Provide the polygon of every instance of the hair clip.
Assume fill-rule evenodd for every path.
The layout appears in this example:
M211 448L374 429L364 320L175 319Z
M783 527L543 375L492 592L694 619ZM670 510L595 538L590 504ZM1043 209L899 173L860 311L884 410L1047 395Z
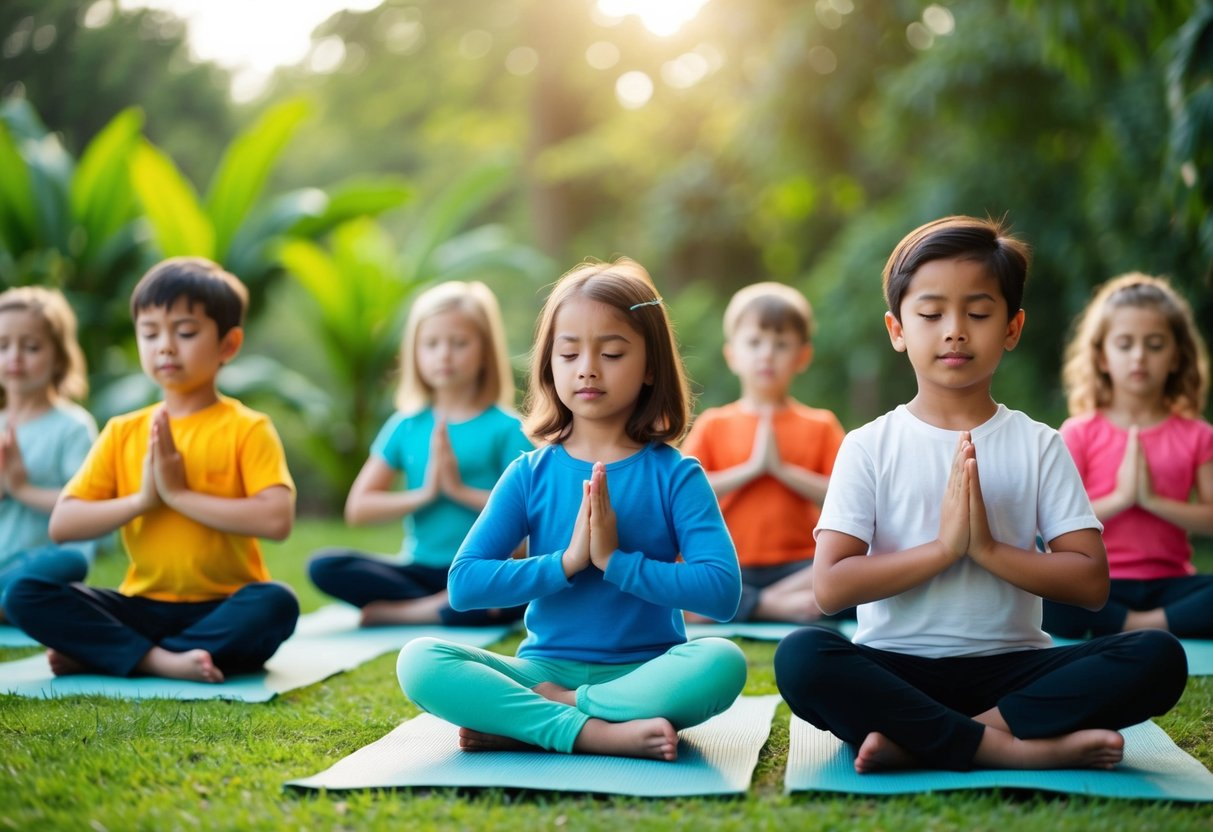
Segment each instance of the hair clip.
M663 301L662 297L657 297L656 299L649 301L637 303L629 307L629 311L633 311L640 307L660 305Z

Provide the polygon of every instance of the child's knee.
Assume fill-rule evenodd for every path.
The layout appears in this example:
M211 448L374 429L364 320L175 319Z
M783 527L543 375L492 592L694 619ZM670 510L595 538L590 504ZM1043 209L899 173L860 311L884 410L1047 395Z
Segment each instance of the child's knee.
M337 550L333 549L323 549L314 553L309 559L307 565L308 576L312 583L323 588L331 577L337 570L338 565L343 559L336 554Z
M705 638L694 641L706 654L704 659L712 671L710 675L714 682L721 697L731 700L739 696L744 687L747 675L747 664L744 651L730 640L722 638Z
M48 595L56 589L58 583L33 576L22 576L11 582L0 597L0 603L9 619L20 626L22 617L45 602Z
M819 627L806 627L790 634L782 639L775 652L774 667L777 686L782 693L800 693L824 672L820 667L829 659L831 643L842 637L832 631Z
M292 621L292 628L300 613L300 607L297 597L292 589L285 584L277 582L264 582L250 585L246 588L254 591L257 595L259 607L264 610L265 616L269 619L275 621Z
M449 658L450 651L446 649L448 644L440 639L429 637L423 637L412 640L403 647L398 656L396 667L397 676L402 692L415 704L424 709L435 680L439 680L442 674L439 668L444 659Z
M1174 691L1177 701L1186 684L1188 674L1187 655L1180 641L1171 633L1161 630L1145 629L1126 634L1125 637L1133 642L1136 653L1147 665L1142 671L1143 676L1151 680L1153 686L1164 690L1169 688Z

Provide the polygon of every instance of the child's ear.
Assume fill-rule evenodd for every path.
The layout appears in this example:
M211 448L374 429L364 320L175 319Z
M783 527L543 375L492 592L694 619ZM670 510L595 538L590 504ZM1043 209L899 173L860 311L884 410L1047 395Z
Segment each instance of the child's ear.
M1006 337L1004 341L1004 349L1009 351L1014 349L1020 339L1025 321L1025 311L1021 308L1011 319L1007 325Z
M735 375L736 372L733 366L733 358L731 346L731 342L727 339L724 343L722 350L723 356L727 366Z
M894 316L892 312L886 312L884 318L885 325L888 332L891 343L894 349L899 352L906 352L902 323Z
M225 365L233 359L238 353L242 346L244 334L242 327L234 327L220 340L220 363Z
M806 371L810 365L814 354L813 346L809 343L804 343L800 349L797 356L796 369L796 373L802 373Z

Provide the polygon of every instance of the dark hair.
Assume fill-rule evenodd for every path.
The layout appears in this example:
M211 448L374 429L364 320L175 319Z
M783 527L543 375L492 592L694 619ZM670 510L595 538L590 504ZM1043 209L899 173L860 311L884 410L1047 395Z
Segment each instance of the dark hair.
M164 260L150 269L140 280L133 291L131 301L131 316L137 320L139 311L150 308L169 308L180 298L186 298L191 305L200 304L208 317L215 321L220 339L235 327L242 326L248 303L248 290L239 279L212 261L197 257L175 257Z
M643 386L625 428L627 436L633 441L641 443L656 441L676 442L684 435L690 419L690 394L682 362L666 310L647 271L632 259L621 258L611 263L585 262L562 276L549 294L537 323L535 343L532 350L530 383L525 404L527 433L539 440L558 443L568 438L574 415L558 398L551 366L556 315L569 299L580 296L612 307L644 338L647 366L653 382Z
M780 332L787 330L796 333L805 344L811 343L814 323L812 309L806 298L799 291L788 285L775 282L761 282L744 287L733 296L724 313L724 330L726 339L731 339L743 319L752 315L759 329Z
M1002 220L988 219L984 220L966 216L948 216L923 225L906 235L897 245L886 263L883 274L883 286L889 310L897 320L901 320L900 308L913 276L920 267L931 261L955 259L981 263L996 280L1007 303L1008 321L1020 310L1031 254L1027 244L1010 235Z

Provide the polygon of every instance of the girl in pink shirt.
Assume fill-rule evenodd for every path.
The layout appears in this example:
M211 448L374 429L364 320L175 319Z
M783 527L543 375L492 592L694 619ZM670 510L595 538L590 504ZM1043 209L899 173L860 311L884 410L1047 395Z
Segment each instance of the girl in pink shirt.
M1146 628L1166 629L1183 638L1213 638L1213 575L1196 575L1188 534L1213 535L1213 427L1201 417L1208 388L1208 357L1189 305L1165 280L1133 272L1103 284L1083 313L1066 353L1064 377L1071 417L1059 428L1080 472L1096 514L1103 523L1112 587L1107 605L1097 612L1045 601L1044 628L1060 636L1077 637Z

